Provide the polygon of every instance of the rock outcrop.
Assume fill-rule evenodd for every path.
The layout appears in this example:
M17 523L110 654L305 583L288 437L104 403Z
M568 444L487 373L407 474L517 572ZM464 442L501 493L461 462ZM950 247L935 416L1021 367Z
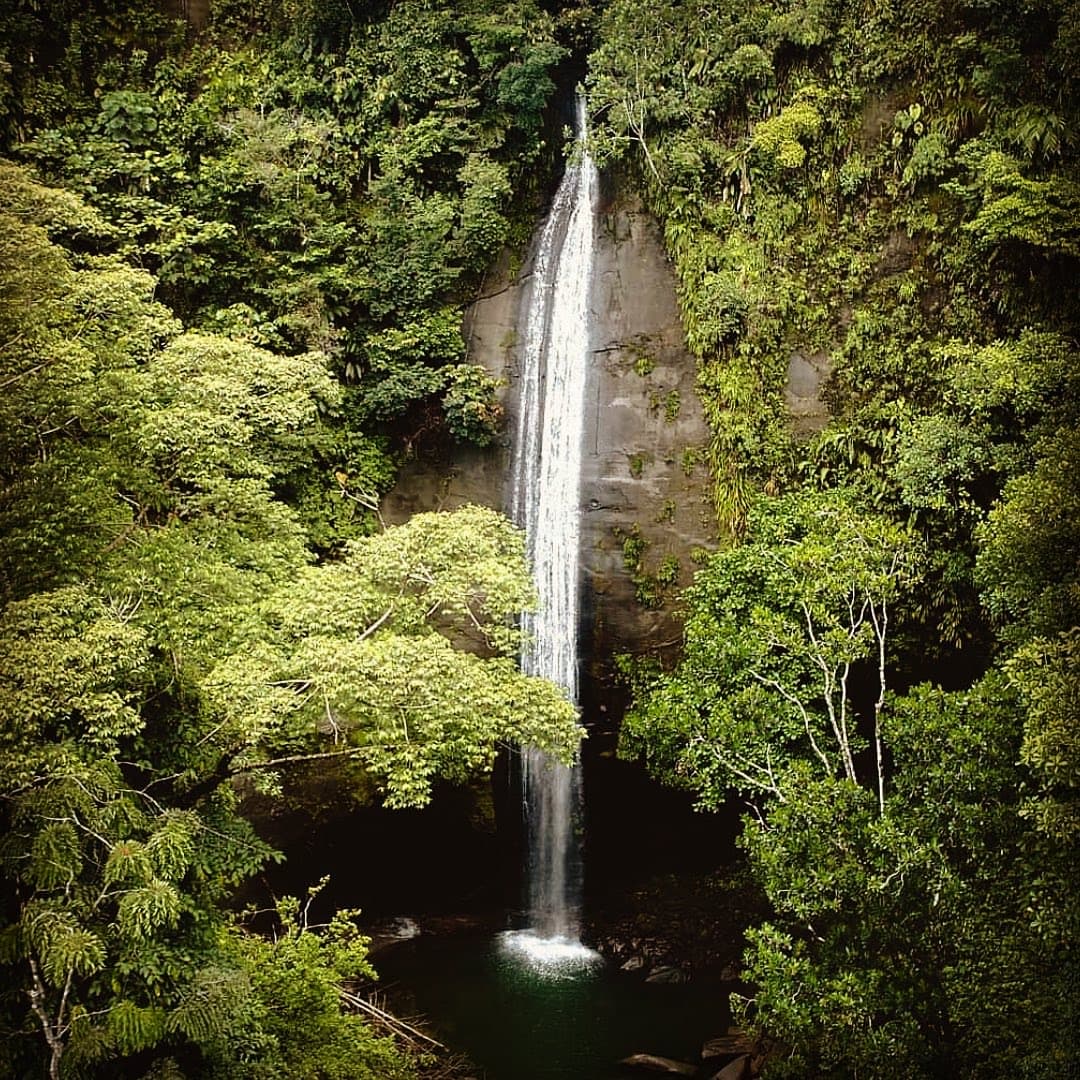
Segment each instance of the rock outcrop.
M697 1067L691 1064L662 1056L646 1053L636 1053L619 1061L618 1065L628 1068L656 1074L693 1077L697 1074Z
M708 432L695 391L695 362L687 351L676 306L674 281L657 227L635 197L608 190L600 207L591 302L592 333L581 488L583 581L579 641L588 666L584 682L609 683L612 654L621 651L638 655L677 648L681 635L671 609L671 598L692 576L692 552L712 543L704 453ZM506 485L518 403L520 334L531 286L531 262L516 269L506 254L467 313L465 330L470 358L504 381L505 433L501 444L484 451L464 449L441 469L419 462L407 467L383 506L386 519L397 522L416 512L474 502L505 509L510 500Z

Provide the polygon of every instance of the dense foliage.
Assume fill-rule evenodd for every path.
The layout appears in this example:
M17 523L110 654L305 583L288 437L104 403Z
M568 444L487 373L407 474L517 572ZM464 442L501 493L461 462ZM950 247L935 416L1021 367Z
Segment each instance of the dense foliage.
M623 748L715 808L736 794L750 807L742 841L773 912L749 939L743 1017L777 1046L770 1073L807 1076L1064 1076L1079 1068L1078 856L1080 548L1077 363L1080 178L1077 73L1080 8L1066 0L863 3L858 0L659 3L613 0L599 17L590 80L598 152L638 178L663 226L710 425L715 504L727 541L689 589L685 658L672 673L642 673ZM782 395L794 355L814 357L826 372L827 425L795 431Z
M772 910L748 941L743 1019L772 1044L775 1076L1059 1076L1078 1069L1080 802L1080 478L1078 69L1080 12L1074 0L613 0L605 4L190 0L17 0L0 14L0 767L4 830L0 1068L12 1076L394 1077L410 1070L398 1051L342 1008L341 987L370 970L350 916L313 929L298 902L282 901L271 940L227 912L237 886L274 855L239 813L240 783L271 792L292 763L347 758L391 806L425 803L434 781L484 770L501 742L525 739L567 754L578 734L572 710L554 688L516 673L509 615L531 602L520 538L499 516L475 508L381 529L376 508L401 456L454 439L484 446L499 429L494 382L464 359L460 313L496 253L520 236L551 160L553 78L569 44L588 46L595 153L642 189L662 225L708 420L715 510L723 541L686 595L686 655L673 672L642 672L623 747L714 809L737 796L748 809L742 843ZM783 393L795 355L827 372L828 424L793 429Z
M364 790L392 806L423 806L437 778L458 781L489 769L500 745L524 740L570 757L580 734L573 709L558 688L518 673L513 616L534 602L521 536L495 512L471 507L382 529L376 510L399 456L432 434L484 444L498 427L492 380L463 361L459 306L510 232L509 191L540 171L540 118L559 56L549 17L531 5L396 3L355 18L348 4L215 4L201 33L157 3L55 2L7 5L0 28L0 258L0 752L3 900L0 922L0 1071L6 1076L398 1077L412 1072L400 1051L342 1006L341 987L368 974L365 943L347 914L314 929L297 903L281 902L273 939L256 936L230 909L237 887L276 855L241 816L242 785L272 793L295 762L351 761Z
M0 149L34 165L40 178L79 194L101 214L101 228L79 237L79 249L117 256L155 275L157 295L186 326L287 354L321 351L343 389L309 449L318 468L280 469L275 490L297 506L314 543L326 550L370 524L359 503L335 498L340 474L354 493L371 497L388 487L394 469L387 455L447 436L484 444L498 428L494 382L465 361L459 328L462 306L497 251L525 220L546 160L540 120L563 49L555 43L552 19L529 0L507 8L482 1L460 7L424 2L365 6L356 14L348 3L211 4L209 24L200 35L154 0L75 4L55 3L21 3L0 22Z

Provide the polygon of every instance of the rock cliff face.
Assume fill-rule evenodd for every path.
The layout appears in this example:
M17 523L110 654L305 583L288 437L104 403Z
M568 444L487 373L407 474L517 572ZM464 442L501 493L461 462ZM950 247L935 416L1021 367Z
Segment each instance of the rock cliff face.
M674 282L656 226L633 197L607 189L600 205L591 302L592 336L587 394L581 499L583 570L580 639L584 661L583 696L596 699L610 683L613 653L643 654L677 648L681 635L672 611L672 597L692 577L692 551L711 545L704 452L708 433L694 388L695 365L685 346L675 300ZM519 326L524 324L531 282L531 256L516 273L508 257L492 271L482 293L468 311L465 326L470 358L504 380L505 438L515 429L519 380ZM383 507L388 520L398 521L415 512L473 502L504 509L508 504L509 445L505 442L486 451L465 450L441 468L419 462L406 469Z

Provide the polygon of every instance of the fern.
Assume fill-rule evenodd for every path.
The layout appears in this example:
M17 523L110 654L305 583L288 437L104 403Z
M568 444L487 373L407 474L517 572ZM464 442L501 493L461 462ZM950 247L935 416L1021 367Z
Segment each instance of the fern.
M125 999L118 1002L111 1010L108 1017L108 1031L117 1050L124 1054L132 1053L152 1046L163 1037L166 1027L166 1013L160 1008L140 1006L129 1000Z
M129 840L115 845L107 860L104 871L104 880L107 885L121 884L142 885L148 882L153 876L153 868L146 846L139 841Z
M1016 109L1005 134L1009 141L1020 147L1031 158L1040 153L1047 157L1059 155L1064 144L1073 142L1073 133L1067 130L1066 123L1062 116L1048 109L1030 103Z
M170 811L163 815L157 828L146 843L146 850L151 864L158 877L177 882L189 868L194 852L194 836L199 826L198 817L192 812Z
M79 847L79 838L73 826L67 822L56 822L46 825L35 837L31 847L28 877L38 889L48 891L68 884L79 875L82 868L82 859Z
M132 890L123 896L118 906L118 914L121 931L127 937L137 939L149 939L159 929L175 926L179 919L180 911L180 898L175 888L167 882L155 880L146 886Z
M195 1043L204 1043L223 1032L229 1018L250 995L251 989L248 979L240 971L214 968L199 972L181 1002L165 1019L167 1032L185 1035Z
M69 1043L65 1055L65 1061L80 1064L90 1064L98 1062L108 1057L113 1050L113 1042L106 1027L96 1021L83 1005L76 1005L71 1014Z
M73 913L41 903L29 904L24 910L23 925L25 938L40 960L43 974L50 985L61 986L70 973L89 976L104 968L106 957L105 945L97 935L79 925Z

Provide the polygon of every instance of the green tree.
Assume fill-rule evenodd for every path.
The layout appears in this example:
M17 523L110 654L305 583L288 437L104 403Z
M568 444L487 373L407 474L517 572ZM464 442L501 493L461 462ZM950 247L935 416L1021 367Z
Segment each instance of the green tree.
M655 768L698 789L704 805L717 807L733 788L762 806L787 799L790 769L800 763L798 784L804 783L803 764L824 777L872 789L880 812L884 808L886 793L881 721L886 699L888 638L893 607L916 576L917 550L913 537L884 519L859 512L842 494L823 494L761 500L751 513L746 542L712 556L689 591L685 654L676 673L651 684L630 715L624 735L626 753L642 748ZM860 671L875 676L876 691L860 702L854 696L853 679ZM869 744L871 769L856 765ZM870 712L869 741L859 713Z
M112 257L74 256L48 237L101 223L79 203L8 170L0 175L15 205L0 253L0 375L11 392L3 398L5 457L0 486L4 552L0 622L0 790L6 835L3 843L4 921L0 931L6 1071L26 1075L44 1055L50 1076L87 1074L135 1054L145 1059L200 1047L230 1068L222 1039L260 1016L246 1068L270 1075L338 1076L319 1049L290 1043L273 1018L285 1004L250 970L260 954L256 943L230 936L225 907L235 887L275 854L239 815L233 777L254 772L272 789L275 772L311 758L354 756L382 786L389 805L421 805L437 775L457 781L487 768L504 742L529 741L570 758L581 734L573 707L558 688L518 673L512 616L534 602L520 534L497 513L477 508L420 517L351 544L341 558L315 565L296 513L276 496L278 480L312 465L323 413L341 397L321 353L282 356L246 341L187 331L153 297L154 279ZM311 994L338 1046L357 1024L330 1004L340 926L327 939L288 934L275 963L298 970L286 996ZM367 1038L346 1059L379 1076L389 1050ZM335 480L345 499L351 478Z
M1074 689L1069 641L1037 642L1019 654L1008 675L993 670L968 691L948 692L922 685L902 694L888 688L894 655L890 636L924 558L911 533L863 511L836 492L761 500L751 513L745 542L711 556L688 593L686 652L673 673L643 677L623 735L622 753L643 754L655 772L696 792L703 807L716 808L735 793L750 807L740 842L772 908L769 918L749 932L745 975L754 990L735 1004L744 1022L778 1047L770 1072L779 1075L995 1075L1020 1066L1050 1077L1076 1059L1061 1035L1075 1014L1075 908L1067 881L1075 860ZM1038 780L1040 796L1032 800L1016 763L1021 753ZM993 1006L984 999L990 971L1000 973Z

